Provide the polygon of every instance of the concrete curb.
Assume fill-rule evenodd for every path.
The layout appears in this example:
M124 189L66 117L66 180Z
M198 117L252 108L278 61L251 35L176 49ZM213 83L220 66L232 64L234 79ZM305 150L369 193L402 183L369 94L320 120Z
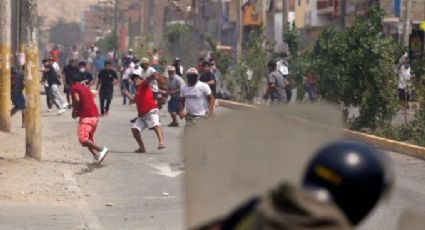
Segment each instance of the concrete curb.
M364 133L353 131L346 129L341 130L345 136L352 139L367 142L367 143L379 146L381 148L391 151L404 154L418 158L425 159L425 147L415 145L404 142L397 141L381 137ZM246 104L230 101L219 100L219 105L223 107L236 110L258 109L262 108L259 106Z
M252 105L240 103L232 101L224 100L218 100L218 102L219 106L220 106L231 109L238 110L254 109L258 109L261 108L255 105Z
M425 159L425 147L415 145L404 142L397 141L377 136L349 130L343 128L343 134L352 139L366 142L394 152L405 154L411 156L418 158Z

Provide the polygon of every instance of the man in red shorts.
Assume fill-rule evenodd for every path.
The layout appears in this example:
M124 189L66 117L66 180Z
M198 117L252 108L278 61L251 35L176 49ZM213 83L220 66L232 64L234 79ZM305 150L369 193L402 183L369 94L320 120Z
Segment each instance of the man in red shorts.
M79 141L83 146L88 148L97 162L100 163L104 160L109 151L107 148L98 146L94 141L94 134L96 130L98 123L99 113L96 105L94 101L94 96L88 87L82 84L81 83L81 78L79 75L75 75L71 80L71 88L73 107L72 116L75 120L78 116L80 118L78 128L78 135Z
M137 106L138 113L138 117L133 126L132 131L133 135L139 146L139 148L134 152L141 153L145 153L146 151L144 144L141 137L141 131L147 128L154 130L158 138L159 143L158 148L160 150L166 147L164 143L164 138L163 131L161 127L159 116L159 111L157 103L154 97L152 89L150 83L158 77L157 73L149 76L143 80L141 75L134 73L131 75L131 79L137 87L137 91L134 96L129 93L128 90L124 90L123 92L130 100L135 102Z

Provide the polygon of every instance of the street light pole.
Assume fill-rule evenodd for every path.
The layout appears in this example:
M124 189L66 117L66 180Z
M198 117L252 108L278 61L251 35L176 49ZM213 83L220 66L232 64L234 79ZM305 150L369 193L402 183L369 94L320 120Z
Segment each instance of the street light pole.
M10 101L11 95L11 47L12 43L11 38L11 0L0 0L0 130L6 132L11 132L11 105Z

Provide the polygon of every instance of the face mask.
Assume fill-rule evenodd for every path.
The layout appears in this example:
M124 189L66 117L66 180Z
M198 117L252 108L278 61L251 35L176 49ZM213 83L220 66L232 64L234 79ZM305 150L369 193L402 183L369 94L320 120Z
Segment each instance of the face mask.
M81 72L85 72L85 68L80 68L79 71Z
M191 75L187 75L188 83L190 86L194 86L197 82L198 80L198 76L194 74L189 74Z

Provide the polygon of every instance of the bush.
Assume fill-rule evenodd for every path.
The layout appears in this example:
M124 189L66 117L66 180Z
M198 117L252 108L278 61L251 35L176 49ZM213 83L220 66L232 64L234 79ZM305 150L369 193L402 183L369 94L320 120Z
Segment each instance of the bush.
M261 29L251 31L249 42L244 43L244 52L243 56L236 65L232 74L233 77L228 81L228 88L233 95L239 95L239 100L252 103L259 94L264 83L267 75L268 74L267 65L272 53L272 46L263 35L263 30ZM252 71L252 78L248 80L247 73L248 69Z
M368 16L365 20L360 18L356 19L352 27L343 32L337 32L334 28L326 29L319 37L312 55L314 67L316 72L319 77L319 92L325 99L341 103L347 108L351 106L355 106L360 108L360 114L351 124L351 128L358 130L365 128L374 130L389 125L398 107L397 99L394 90L396 86L396 78L394 70L394 63L396 59L396 51L393 40L389 38L384 38L381 33L381 23L385 12L377 6L368 11Z
M192 35L191 30L189 26L185 24L169 24L166 28L164 35L167 51L167 55L174 60L174 57L179 57L186 63L192 63L193 57L194 56L193 52L188 52L194 49L192 39Z

